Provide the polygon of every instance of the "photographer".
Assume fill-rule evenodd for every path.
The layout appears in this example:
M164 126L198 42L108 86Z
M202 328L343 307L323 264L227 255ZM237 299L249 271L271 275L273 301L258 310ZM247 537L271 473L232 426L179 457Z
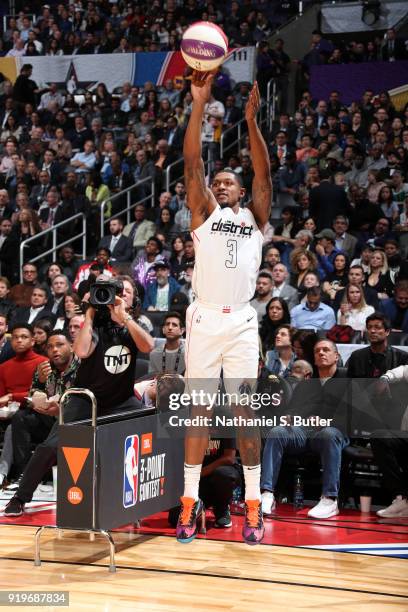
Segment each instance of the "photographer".
M102 415L127 408L136 408L140 406L133 394L135 364L138 351L149 353L153 348L154 342L150 335L135 321L129 311L137 307L138 299L136 289L130 278L118 276L113 280L101 274L91 288L90 296L85 296L88 305L83 326L74 342L74 352L81 360L75 386L91 389L97 399L98 415ZM75 398L75 405L81 415L86 411L79 408L90 407L86 400Z

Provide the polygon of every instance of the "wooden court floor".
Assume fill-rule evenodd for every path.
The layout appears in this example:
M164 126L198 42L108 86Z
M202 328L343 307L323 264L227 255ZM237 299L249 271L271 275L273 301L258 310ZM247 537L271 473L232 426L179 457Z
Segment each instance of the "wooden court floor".
M109 574L107 567L109 559L105 540L99 536L91 543L87 534L64 530L63 539L57 539L55 530L44 530L41 540L42 567L33 567L35 527L1 525L0 530L0 590L65 590L70 592L70 611L93 610L108 612L116 610L167 611L192 610L196 611L323 610L346 610L350 612L372 610L408 610L408 566L406 560L393 558L268 545L250 547L242 543L196 540L188 545L179 545L173 537L115 533L117 574ZM37 608L47 610L63 608Z

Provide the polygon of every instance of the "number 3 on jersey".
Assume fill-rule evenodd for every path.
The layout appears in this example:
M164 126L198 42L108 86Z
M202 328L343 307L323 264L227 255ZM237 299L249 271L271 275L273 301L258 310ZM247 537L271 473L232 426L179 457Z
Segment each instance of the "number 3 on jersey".
M228 268L236 268L237 266L237 240L231 239L229 239L226 244L229 250L228 253L229 257L225 260L225 266Z

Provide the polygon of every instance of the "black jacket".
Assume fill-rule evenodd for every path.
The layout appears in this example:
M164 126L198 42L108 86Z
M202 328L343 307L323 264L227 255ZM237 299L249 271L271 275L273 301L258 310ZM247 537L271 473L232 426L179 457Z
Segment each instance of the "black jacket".
M310 194L310 204L309 209L310 215L315 221L317 226L317 230L320 231L325 228L331 228L333 220L337 215L342 215L349 216L351 209L346 193L342 188L327 181L323 181L318 187L311 189Z
M126 237L122 235L116 245L111 254L112 261L123 262L131 262L133 255L133 246L130 240ZM110 249L110 247L112 236L109 235L102 237L98 245L98 249L102 248L106 248Z
M313 378L299 383L295 388L289 405L288 414L305 418L312 416L317 416L327 419L333 419L330 426L338 429L347 435L350 412L349 395L349 381L344 370L338 368L333 377L326 381L323 386L319 378Z
M408 364L408 353L399 350L392 347L388 347L383 360L377 360L375 354L372 352L370 346L357 350L352 353L347 363L347 373L348 377L365 379L382 376L388 370L395 368L399 366Z
M30 307L21 307L16 310L13 320L13 324L18 322L23 323L28 323L30 315ZM37 315L31 323L32 326L38 321L44 319L49 319L53 322L55 322L56 318L54 314L49 310L48 310L46 305Z

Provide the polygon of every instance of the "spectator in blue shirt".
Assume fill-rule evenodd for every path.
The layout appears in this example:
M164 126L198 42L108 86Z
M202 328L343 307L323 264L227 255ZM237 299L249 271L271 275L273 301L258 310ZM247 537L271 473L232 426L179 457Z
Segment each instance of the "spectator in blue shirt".
M265 365L271 374L287 378L291 373L292 366L297 357L292 348L292 341L295 330L289 325L283 325L277 328L275 339L275 346L273 350L267 351L266 356L266 361Z
M143 309L151 311L164 311L166 312L170 310L171 299L176 292L180 291L181 287L174 278L170 276L170 265L166 260L163 259L156 261L152 267L155 271L156 275L156 279L151 283L147 285L143 305Z
M336 320L334 310L330 307L321 302L321 289L318 287L311 287L306 294L306 302L300 304L292 309L291 314L291 322L292 326L301 329L329 330L336 324Z
M317 242L315 249L318 261L318 269L320 277L323 281L328 276L334 272L334 260L337 254L342 253L335 245L336 237L335 232L330 229L323 229L320 233L316 234L315 238Z
M75 173L89 173L94 167L96 163L96 157L94 151L94 144L91 140L87 140L84 145L84 152L76 153L70 162L70 165L75 168Z

